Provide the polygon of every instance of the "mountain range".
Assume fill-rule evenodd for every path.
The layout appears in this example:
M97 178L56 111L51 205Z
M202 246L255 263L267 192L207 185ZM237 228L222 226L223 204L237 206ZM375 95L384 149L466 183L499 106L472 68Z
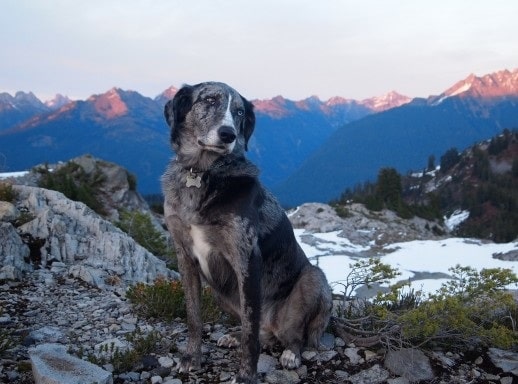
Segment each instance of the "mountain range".
M518 128L518 68L513 71L506 70L480 77L472 75L454 85L440 95L414 99L409 103L358 119L337 129L297 170L284 181L272 189L284 205L291 206L310 201L328 201L339 196L344 189L367 180L374 180L381 167L392 167L403 173L420 166L424 167L428 158L432 155L437 158L450 148L464 149L476 142L492 137L506 128Z
M380 167L391 166L403 172L417 167L433 154L437 157L450 147L464 148L477 141L488 138L504 129L518 126L518 69L511 71L505 70L480 77L472 75L455 84L440 95L413 99L392 92L384 96L361 100L355 100L336 97L323 101L314 96L298 101L288 100L281 96L266 100L252 100L257 114L256 129L249 146L249 157L260 167L262 181L277 194L283 204L289 206L308 201L327 201L336 197L346 188L375 176ZM122 165L137 175L139 191L145 194L160 192L159 178L169 158L173 156L168 141L168 128L163 119L163 104L176 94L177 88L171 87L152 99L136 92L114 88L84 100L73 101L58 95L52 102L42 102L31 93L17 92L14 96L0 92L0 171L24 170L40 163L51 163L88 153Z
M52 163L65 160L87 153L122 165L137 175L140 192L146 194L160 192L159 178L172 154L169 143L168 129L163 117L163 106L179 89L170 87L153 99L143 96L137 92L113 88L102 94L94 95L85 100L72 101L58 94L51 102L42 102L32 93L17 92L14 97L6 93L0 94L0 156L0 170L12 171L25 169L41 163ZM408 97L392 92L385 96L359 101L336 97L322 102L315 96L299 101L291 101L280 96L267 100L254 100L257 119L256 130L249 145L250 151L249 156L262 170L264 182L271 187L288 177L337 127L364 116L411 101Z

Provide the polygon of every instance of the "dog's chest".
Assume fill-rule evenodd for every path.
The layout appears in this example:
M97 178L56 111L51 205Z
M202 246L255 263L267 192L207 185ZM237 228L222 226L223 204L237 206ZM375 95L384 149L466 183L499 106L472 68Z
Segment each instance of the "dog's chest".
M209 256L211 251L211 247L207 240L206 235L201 226L195 225L190 225L190 234L192 242L192 254L197 260L202 271L206 278L210 278L210 271L208 261Z

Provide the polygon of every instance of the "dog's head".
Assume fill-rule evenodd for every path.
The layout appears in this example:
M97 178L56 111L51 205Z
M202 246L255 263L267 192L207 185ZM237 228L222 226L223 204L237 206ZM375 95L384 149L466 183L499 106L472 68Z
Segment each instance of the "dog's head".
M200 161L206 164L215 158L232 153L242 153L246 150L255 125L255 115L253 111L253 105L232 88L225 84L214 82L208 82L191 86L187 85L181 88L174 97L165 106L164 112L166 120L171 129L171 143L178 156L190 163L189 167Z

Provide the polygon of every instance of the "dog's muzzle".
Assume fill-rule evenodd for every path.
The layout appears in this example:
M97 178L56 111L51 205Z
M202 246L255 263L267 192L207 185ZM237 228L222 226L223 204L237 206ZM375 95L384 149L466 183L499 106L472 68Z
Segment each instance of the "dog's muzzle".
M226 144L230 144L235 141L236 137L236 133L234 128L229 126L221 126L218 130L218 136L221 141L222 142Z

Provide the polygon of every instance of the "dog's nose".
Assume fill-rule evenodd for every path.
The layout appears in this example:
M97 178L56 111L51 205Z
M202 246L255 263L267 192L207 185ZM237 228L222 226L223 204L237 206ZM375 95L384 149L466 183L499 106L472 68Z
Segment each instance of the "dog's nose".
M236 134L234 128L233 128L229 126L221 126L218 130L218 135L220 139L223 143L228 144L232 143L236 138Z

